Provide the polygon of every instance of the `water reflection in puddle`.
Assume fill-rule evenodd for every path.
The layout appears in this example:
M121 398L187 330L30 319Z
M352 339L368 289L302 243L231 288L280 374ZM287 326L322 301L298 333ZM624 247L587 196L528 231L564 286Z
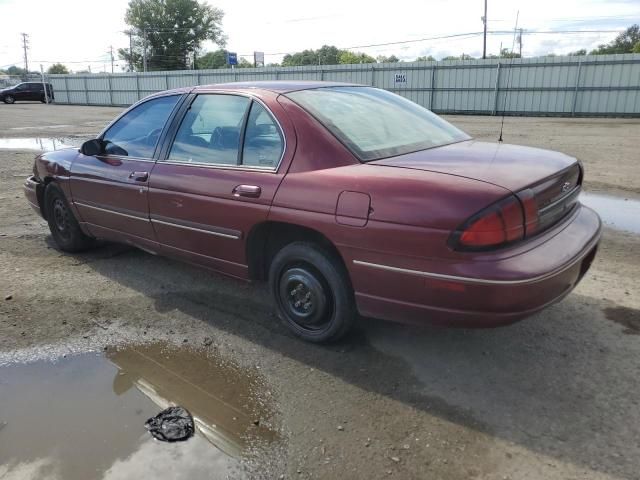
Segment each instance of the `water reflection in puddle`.
M595 210L600 216L605 226L619 230L640 234L640 201L629 198L617 197L607 195L583 192L580 196L580 201L587 206Z
M9 150L24 150L47 151L52 151L66 148L79 147L82 141L81 140L68 137L26 137L22 138L0 138L0 149Z
M225 478L239 469L239 460L247 449L272 444L277 438L276 432L265 426L265 419L270 416L269 406L255 396L260 383L255 375L197 351L157 344L109 351L103 355L89 354L70 357L54 363L41 361L30 364L11 365L0 368L0 479L43 479L130 478ZM197 428L197 435L185 442L167 444L153 440L144 427L145 420L171 404L180 404L192 412Z

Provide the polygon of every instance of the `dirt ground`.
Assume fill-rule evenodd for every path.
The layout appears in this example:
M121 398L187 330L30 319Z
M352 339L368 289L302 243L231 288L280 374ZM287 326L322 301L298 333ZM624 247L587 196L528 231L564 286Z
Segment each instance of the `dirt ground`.
M510 327L491 330L412 328L361 318L355 332L337 345L313 346L297 340L275 319L264 285L247 285L171 260L119 245L106 245L77 256L56 251L44 221L35 215L23 198L21 187L32 166L34 152L1 149L3 137L86 137L100 130L120 109L31 104L0 105L0 374L0 478L66 478L41 474L46 450L30 453L27 446L12 458L10 444L25 440L8 435L63 427L31 423L28 407L18 405L33 396L53 396L50 403L84 411L92 391L76 379L102 378L88 368L101 355L118 368L116 375L103 364L95 365L96 373L106 368L107 388L118 403L127 398L117 386L118 376L139 367L137 361L126 360L127 347L150 359L153 344L164 344L207 361L185 360L166 368L190 385L186 390L164 385L167 398L188 391L217 398L223 410L212 413L223 426L230 416L250 419L238 435L250 446L257 426L269 428L268 446L243 454L234 476L250 478L401 479L639 479L640 463L640 237L606 228L593 269L570 296L542 313ZM640 136L640 120L506 118L504 141L556 149L582 158L587 168L586 188L633 199L640 190L640 160L635 144ZM157 442L140 446L140 456L129 450L114 452L112 461L95 478L143 478L133 465L146 451L161 448ZM451 121L478 138L494 140L499 119L484 117L448 117ZM143 417L101 418L100 425L125 423L141 430L147 413L158 410L146 404L138 407ZM37 366L52 365L68 374L69 389L55 388ZM226 478L213 468L189 474L177 468L164 478ZM69 431L69 442L91 430L90 414L81 429ZM209 454L190 440L182 444L201 459ZM218 375L232 386L213 382L207 373L225 365ZM73 462L92 462L92 455L71 456ZM11 394L29 382L31 394ZM80 367L65 363L65 359L82 358ZM102 453L107 442L92 437ZM178 462L182 446L177 446L171 458ZM45 423L46 416L34 411L33 418ZM66 389L69 403L56 400ZM169 361L166 354L151 362ZM152 374L139 374L151 383Z

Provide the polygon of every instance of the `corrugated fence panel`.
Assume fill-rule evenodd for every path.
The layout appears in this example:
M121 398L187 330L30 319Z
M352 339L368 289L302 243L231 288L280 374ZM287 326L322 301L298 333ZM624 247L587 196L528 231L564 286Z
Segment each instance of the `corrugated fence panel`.
M577 115L640 116L640 54L620 54L615 55L510 59L341 65L316 65L296 67L277 67L111 74L73 75L50 75L49 80L53 85L57 103L104 105L129 105L152 93L174 88L239 81L278 80L325 80L370 85L389 90L439 113L513 114L518 115Z

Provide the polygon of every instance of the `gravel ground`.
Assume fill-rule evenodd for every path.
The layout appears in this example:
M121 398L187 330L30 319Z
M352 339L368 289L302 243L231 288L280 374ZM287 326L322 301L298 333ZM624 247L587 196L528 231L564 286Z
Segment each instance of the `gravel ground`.
M187 348L197 345L260 378L257 397L268 397L273 417L266 420L281 433L279 447L253 459L250 478L581 479L640 479L640 283L637 279L640 263L640 237L607 229L591 272L567 299L534 317L507 328L479 331L405 327L363 318L353 334L337 345L317 346L298 342L274 317L264 286L252 286L123 246L105 245L82 255L66 255L55 249L45 223L32 212L22 196L21 185L32 166L33 152L0 149L0 364L59 358L63 355L103 350L105 346L167 342ZM638 157L630 142L640 137L638 121L506 118L505 141L554 148L580 157L587 167L587 188L614 194L640 192ZM0 107L0 137L85 137L97 131L120 109L19 104ZM499 119L484 117L450 117L452 121L479 138L491 138ZM0 429L0 451L7 440Z

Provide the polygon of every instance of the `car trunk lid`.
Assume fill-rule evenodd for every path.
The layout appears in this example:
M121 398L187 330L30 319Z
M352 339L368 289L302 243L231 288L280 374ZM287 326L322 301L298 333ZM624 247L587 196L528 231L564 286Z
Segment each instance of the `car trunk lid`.
M576 159L562 153L535 148L498 143L491 143L472 140L375 161L371 164L393 167L435 172L478 180L508 189L518 197L524 210L526 237L547 229L569 213L576 204L582 181L582 170Z

